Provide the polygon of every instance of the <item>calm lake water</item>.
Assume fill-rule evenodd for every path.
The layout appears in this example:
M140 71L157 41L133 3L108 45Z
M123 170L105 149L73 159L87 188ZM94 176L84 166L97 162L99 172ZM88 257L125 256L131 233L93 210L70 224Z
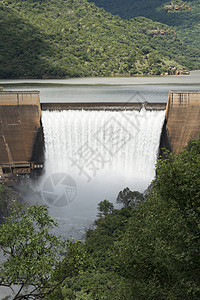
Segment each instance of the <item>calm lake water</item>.
M41 103L46 102L125 102L130 101L135 102L139 101L158 102L167 102L168 92L170 90L200 90L200 71L192 71L190 75L178 76L131 77L103 78L89 78L46 80L0 80L0 86L3 86L4 90L39 90L40 92Z

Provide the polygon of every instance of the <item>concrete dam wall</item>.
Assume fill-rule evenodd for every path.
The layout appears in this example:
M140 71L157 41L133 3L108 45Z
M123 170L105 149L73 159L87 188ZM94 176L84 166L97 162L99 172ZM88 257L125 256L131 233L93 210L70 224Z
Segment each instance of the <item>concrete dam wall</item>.
M62 110L92 110L97 111L102 110L117 111L134 110L139 111L144 107L147 111L162 110L166 110L165 120L161 136L160 148L166 148L173 152L177 152L186 146L191 137L198 138L200 131L200 91L169 91L167 107L165 103L98 103L44 103L40 104L40 96L38 91L17 92L7 91L0 91L0 176L7 174L26 174L31 172L31 170L43 168L44 157L43 153L44 143L43 131L41 121L41 110L47 111Z
M187 146L188 142L191 138L198 138L200 131L200 91L170 91L168 95L168 100L166 110L166 118L161 138L161 147L167 148L173 152L177 152Z
M36 169L41 167L38 164L43 162L43 156L41 147L42 143L41 113L39 92L35 91L31 92L7 92L1 91L0 95L0 175L8 173L17 173L21 174L25 173L29 173L32 168Z

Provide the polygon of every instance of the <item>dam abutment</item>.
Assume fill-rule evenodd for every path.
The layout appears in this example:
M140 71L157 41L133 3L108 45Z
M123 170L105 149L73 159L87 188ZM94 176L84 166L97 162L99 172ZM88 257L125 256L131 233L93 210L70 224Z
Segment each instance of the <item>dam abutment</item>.
M30 174L32 170L44 167L43 166L43 155L38 147L38 141L40 141L40 147L42 146L43 140L41 119L40 96L39 91L25 91L21 92L5 91L1 91L0 94L0 160L1 178L2 180L10 177L16 177L19 175Z
M179 152L181 150L186 147L188 143L191 138L198 138L200 131L200 91L169 91L164 126L161 138L161 147L166 146L167 149L175 153Z

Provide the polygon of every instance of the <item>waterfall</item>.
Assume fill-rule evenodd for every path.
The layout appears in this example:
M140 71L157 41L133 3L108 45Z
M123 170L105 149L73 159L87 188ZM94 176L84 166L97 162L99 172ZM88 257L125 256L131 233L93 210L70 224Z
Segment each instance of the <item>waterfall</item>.
M58 217L69 219L75 218L83 221L83 219L94 219L96 215L96 208L98 203L102 200L106 199L114 203L118 192L128 186L132 191L137 190L143 192L151 182L155 175L155 166L161 132L165 114L165 111L148 111L144 108L139 111L88 111L84 110L80 111L73 110L55 111L42 111L42 122L44 131L45 143L45 174L42 181L41 186L45 199L54 213L53 214ZM65 191L67 185L67 193L63 198L63 187Z

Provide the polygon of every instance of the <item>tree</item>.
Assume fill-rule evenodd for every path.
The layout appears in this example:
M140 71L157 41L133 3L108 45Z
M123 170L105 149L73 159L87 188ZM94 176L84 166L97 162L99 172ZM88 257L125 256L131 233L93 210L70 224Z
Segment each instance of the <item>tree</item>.
M136 208L139 202L144 201L144 197L143 194L137 191L132 192L127 186L123 191L120 191L117 197L116 202L123 205L125 207L131 206Z
M54 271L54 270L61 259L61 251L65 250L65 243L59 238L53 235L50 231L57 225L54 219L48 216L48 211L46 206L33 206L25 207L24 205L14 204L11 210L11 215L5 219L8 221L0 227L0 249L2 250L6 260L0 267L0 285L12 288L13 284L18 286L18 290L14 298L15 300L24 299L40 299L51 292L55 287L53 283L50 284L50 280Z
M4 219L3 221L3 216L4 216L8 215L10 203L11 201L11 197L13 196L10 190L4 185L0 184L0 223L3 223Z
M98 211L99 209L98 217L103 217L113 212L114 208L114 205L107 200L105 200L101 201L98 205Z
M68 257L64 265L57 269L59 278L61 273L70 274L59 288L60 292L56 290L50 299L54 300L79 299L112 299L139 300L162 299L173 300L180 299L195 300L200 299L200 255L199 251L200 245L200 167L200 141L192 140L186 150L177 155L168 154L165 160L159 160L157 166L157 176L144 200L137 204L137 208L132 210L130 206L108 213L109 201L105 200L99 203L100 212L105 216L95 222L96 226L94 230L88 230L85 244L79 244L78 248L72 248L72 255ZM127 194L132 193L128 188L124 190ZM69 265L74 266L73 271L69 271Z
M186 299L191 300L200 298L200 255L199 251L200 243L200 170L200 141L192 140L187 148L177 155L171 154L164 160L159 159L156 169L157 176L145 202L142 203L132 216L122 242L119 246L119 263L122 267L121 271L125 278L129 279L133 288L132 293L134 299Z

